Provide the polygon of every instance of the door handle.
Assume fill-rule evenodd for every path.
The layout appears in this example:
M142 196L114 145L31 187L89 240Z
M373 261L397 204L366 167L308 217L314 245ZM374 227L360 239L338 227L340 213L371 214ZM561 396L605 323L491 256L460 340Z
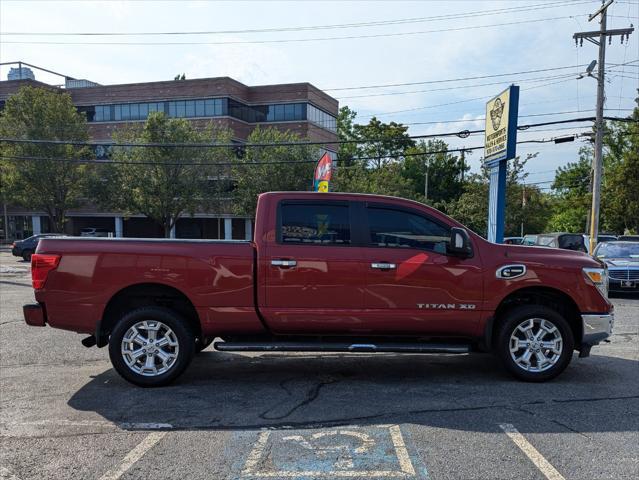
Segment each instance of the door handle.
M282 259L276 259L271 261L271 265L280 267L284 268L295 267L297 264L296 260L290 259L286 260Z
M396 268L396 264L392 263L382 262L377 262L375 263L371 263L371 268L385 270L395 269Z

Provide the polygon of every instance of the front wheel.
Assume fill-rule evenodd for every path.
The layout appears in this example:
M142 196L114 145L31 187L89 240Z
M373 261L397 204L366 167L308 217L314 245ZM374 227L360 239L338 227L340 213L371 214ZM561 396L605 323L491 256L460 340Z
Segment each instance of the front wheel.
M169 308L155 307L142 307L125 314L112 331L109 341L109 356L114 367L121 376L133 384L144 387L164 386L176 379L188 366L193 356L195 339L185 320Z
M30 262L33 252L30 250L24 250L22 253L22 257L25 262Z
M567 367L571 360L574 347L574 339L572 331L567 321L557 312L547 307L539 305L530 305L515 308L507 313L498 332L496 348L497 353L505 367L516 377L522 380L534 382L540 382L552 379L558 375Z

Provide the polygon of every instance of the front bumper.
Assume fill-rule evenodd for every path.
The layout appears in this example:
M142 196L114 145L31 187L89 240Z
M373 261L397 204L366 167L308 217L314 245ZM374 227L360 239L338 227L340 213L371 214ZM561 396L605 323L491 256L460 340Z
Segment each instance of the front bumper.
M23 312L26 323L31 326L39 326L43 327L46 323L46 319L44 310L41 304L27 304L23 306Z
M634 293L639 292L639 280L627 280L613 279L609 279L609 292L621 293L626 292L630 293Z
M611 336L614 324L614 313L606 314L581 314L583 328L582 345L592 346L597 344Z

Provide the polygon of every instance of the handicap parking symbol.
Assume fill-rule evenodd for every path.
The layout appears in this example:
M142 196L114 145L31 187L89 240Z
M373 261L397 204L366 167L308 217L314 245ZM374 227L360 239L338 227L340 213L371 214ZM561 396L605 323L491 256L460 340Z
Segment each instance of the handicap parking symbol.
M327 429L292 431L279 431L267 430L260 432L244 464L241 474L243 478L293 478L297 479L318 478L428 478L424 468L423 475L418 475L409 454L399 425L377 425L368 427L343 427Z

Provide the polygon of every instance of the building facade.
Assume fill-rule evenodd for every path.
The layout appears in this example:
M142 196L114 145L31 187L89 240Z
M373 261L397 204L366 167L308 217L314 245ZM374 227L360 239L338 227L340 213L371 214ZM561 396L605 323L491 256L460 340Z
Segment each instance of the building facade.
M53 86L23 75L23 79L0 81L0 109L4 106L6 99L25 85L67 92L79 111L86 115L91 139L97 143L111 141L113 132L124 125L145 121L150 112L160 111L173 118L183 118L197 125L215 125L233 131L233 141L241 145L258 125L289 130L315 142L331 142L337 140L336 121L338 110L338 101L309 83L249 86L227 77L151 82L116 85L100 85L93 82L65 77L65 87ZM83 228L99 228L116 237L162 237L164 232L141 214L124 218L119 212L104 212L88 205L84 208L68 212L66 233L78 236ZM252 219L232 215L230 211L200 213L179 219L171 235L181 238L252 239ZM48 231L48 218L44 213L5 204L0 236L10 240ZM98 157L108 157L108 147L98 147L95 152ZM325 144L323 149L335 156L336 145Z

